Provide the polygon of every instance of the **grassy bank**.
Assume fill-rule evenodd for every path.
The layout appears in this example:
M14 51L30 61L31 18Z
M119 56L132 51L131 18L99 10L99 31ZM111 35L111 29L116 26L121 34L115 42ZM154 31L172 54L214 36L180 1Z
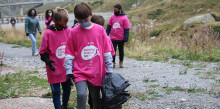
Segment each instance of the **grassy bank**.
M210 61L215 62L220 61L220 45L219 34L218 34L208 25L204 25L206 26L198 27L193 29L187 33L189 35L181 36L172 36L169 32L165 34L163 34L159 37L157 37L154 39L148 38L147 31L141 31L140 27L140 31L134 34L130 34L131 38L129 42L127 44L125 48L126 55L130 57L135 58L142 60L164 61L168 60L170 58L180 59L185 60L208 61ZM142 29L144 29L143 26Z
M32 47L32 43L29 37L27 36L26 35L24 31L24 29L20 29L12 30L10 29L5 31L1 30L1 27L0 29L0 42L2 42L10 44L14 44L21 45L25 47ZM41 47L40 46L43 35L43 32L41 36L38 32L37 37L37 48Z
M0 76L0 99L12 98L27 97L34 97L51 98L52 100L52 95L51 91L50 86L46 79L42 79L34 75L38 74L38 71L34 71L26 72L20 71L19 73L9 74L3 75L5 76ZM70 97L69 104L70 109L75 109L76 107L76 92L75 88L72 88Z

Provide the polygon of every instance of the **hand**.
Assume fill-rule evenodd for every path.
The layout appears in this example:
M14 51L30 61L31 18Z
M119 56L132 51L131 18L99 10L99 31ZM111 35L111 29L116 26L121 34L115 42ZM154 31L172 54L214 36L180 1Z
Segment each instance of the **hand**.
M41 35L41 32L38 33Z
M74 78L73 74L67 74L67 84L71 86L73 86Z
M50 70L55 71L57 69L51 64L56 62L53 62L55 61L50 60L47 62L46 63L50 68Z
M26 36L29 36L29 33L26 33Z

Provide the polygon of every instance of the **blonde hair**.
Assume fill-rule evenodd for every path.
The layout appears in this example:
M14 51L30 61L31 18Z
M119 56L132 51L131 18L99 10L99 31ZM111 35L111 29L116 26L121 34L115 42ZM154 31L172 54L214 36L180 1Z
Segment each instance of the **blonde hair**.
M54 19L57 21L63 21L68 22L69 18L68 15L68 11L66 9L58 7L57 6L54 12Z

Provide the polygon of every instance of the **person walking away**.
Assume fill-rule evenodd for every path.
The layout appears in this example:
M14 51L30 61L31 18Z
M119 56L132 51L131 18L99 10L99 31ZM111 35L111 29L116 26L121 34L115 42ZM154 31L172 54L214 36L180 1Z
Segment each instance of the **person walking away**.
M102 82L104 78L106 72L112 72L112 66L113 68L111 52L112 51L111 46L107 38L107 35L103 27L99 25L95 24L91 22L92 12L91 8L86 3L82 2L81 2L74 7L74 14L79 23L79 25L78 25L72 29L69 38L67 42L65 64L67 76L67 78L71 77L74 78L76 88L77 92L77 109L86 109L87 92L87 88L88 88L91 95L92 102L93 106L94 109L101 109L101 102L99 98L100 92L100 86L102 86Z
M67 106L70 94L71 88L71 86L67 84L66 77L66 73L64 65L65 57L65 50L67 42L68 36L71 30L70 28L66 26L69 18L68 17L68 13L65 9L57 7L54 14L54 18L55 24L51 25L45 32L42 40L40 49L39 53L41 57L41 60L45 62L46 66L48 81L51 87L53 98L52 96L55 109L63 109L67 109ZM61 106L60 97L61 92L60 89L60 85L62 85L63 94L62 97L62 104Z
M121 5L120 4L116 4L114 7L114 15L111 16L109 21L107 27L106 31L109 36L110 33L110 37L114 47L115 52L116 54L117 48L118 46L119 52L119 60L120 68L122 68L124 67L123 63L124 57L124 43L128 41L130 25L129 24L129 20L125 14L124 10L123 10ZM115 68L115 56L117 55L113 56L113 68Z
M15 28L16 20L13 16L10 21L10 22L12 26L13 30L15 30Z
M53 19L54 13L52 9L48 9L47 11L46 9L45 16L45 20L46 28L47 30L50 26L51 25L55 23L53 21L54 17Z
M36 17L37 15L37 13L35 9L31 9L29 10L27 15L28 15L25 19L25 28L26 36L29 36L32 42L32 56L36 56L38 55L36 46L37 38L37 29L38 29L40 36L41 34L41 29L40 27L38 18Z

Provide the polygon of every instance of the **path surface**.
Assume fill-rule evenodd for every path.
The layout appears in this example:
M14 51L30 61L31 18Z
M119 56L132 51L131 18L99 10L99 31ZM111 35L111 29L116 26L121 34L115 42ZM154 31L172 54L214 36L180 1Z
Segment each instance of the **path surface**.
M171 59L167 62L138 61L134 59L129 58L125 58L124 65L125 63L125 68L119 68L118 61L113 72L117 72L130 81L131 85L128 87L128 91L132 94L132 98L124 105L124 109L220 109L220 62L213 63L203 62L196 62L175 60ZM10 48L15 45L0 43L0 49L5 48L5 55L4 64L13 68L21 68L24 70L38 70L39 72L36 76L42 78L46 78L46 73L44 63L41 61L39 56L31 57L31 48ZM51 99L36 98L37 102L32 102L26 103L26 101L30 101L34 98L26 98L22 97L20 98L13 98L0 100L1 109L14 109L15 106L18 109L29 109L32 107L29 104L36 106L31 109L36 109L41 108L42 104L45 108L53 107ZM167 89L171 89L175 87L181 87L183 91L178 90L167 93ZM195 93L187 93L188 89L192 91L194 89L199 89L206 90L203 92L195 91ZM1 105L5 103L9 105ZM17 103L10 103L15 101Z
M23 58L30 57L32 56L32 52L31 48L23 47L22 47L18 45L13 44L9 44L1 43L0 41L0 52L4 51L4 56L8 58L23 57ZM14 47L18 46L17 47L19 48L12 48Z

